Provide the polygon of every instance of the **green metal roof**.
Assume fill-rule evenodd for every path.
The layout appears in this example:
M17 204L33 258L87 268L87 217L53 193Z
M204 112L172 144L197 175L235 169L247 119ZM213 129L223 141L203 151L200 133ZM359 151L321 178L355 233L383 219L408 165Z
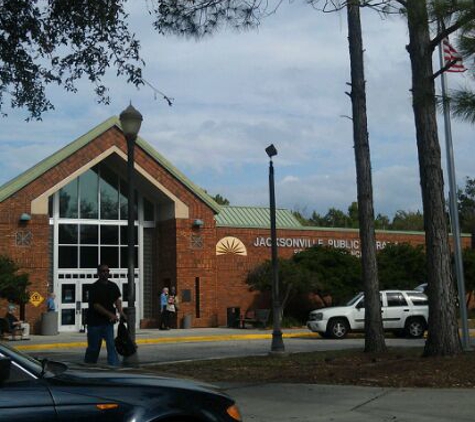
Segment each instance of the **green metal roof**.
M73 154L106 131L115 126L122 130L118 116L113 116L61 149L10 181L0 187L0 203L18 191ZM211 208L216 212L220 212L221 206L215 201L202 189L192 182L142 138L138 136L136 144L141 148L170 173Z
M222 206L220 211L215 217L216 222L218 227L230 227L253 228L270 228L270 209L265 207L251 207L229 206ZM303 227L291 211L284 209L276 209L276 228L287 228L300 229Z

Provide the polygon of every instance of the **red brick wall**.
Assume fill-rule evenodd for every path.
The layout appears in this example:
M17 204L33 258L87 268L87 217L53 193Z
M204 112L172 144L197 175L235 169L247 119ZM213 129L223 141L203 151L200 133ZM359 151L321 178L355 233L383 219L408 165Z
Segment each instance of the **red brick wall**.
M176 265L176 285L181 297L184 290L189 290L191 294L191 302L182 302L179 309L178 318L180 323L185 315L191 315L192 327L202 327L217 326L216 311L216 293L217 289L216 282L216 258L215 254L216 234L214 219L214 214L207 207L203 207L199 210L195 210L195 217L188 220L177 220L176 241L177 256ZM199 301L200 305L198 314L196 307L196 285L199 279ZM204 223L202 228L192 228L194 219L200 219Z
M0 222L0 235L2 240L0 243L0 253L8 256L14 260L20 268L20 272L25 272L29 274L29 278L31 285L29 289L31 293L37 292L46 300L47 297L48 285L51 281L49 275L49 229L48 218L45 216L39 216L26 224L19 223L19 216L24 212L30 213L28 208L20 202L13 200L10 207L4 207L0 204L1 213ZM29 321L32 326L32 331L38 330L41 315L45 310L45 306L43 302L38 307L28 304L25 307L25 319ZM0 303L0 315L3 317L7 310L7 302L3 300ZM17 315L19 318L19 310L17 309Z
M247 256L229 254L217 256L218 292L219 299L218 306L218 321L220 325L226 325L227 308L234 307L239 307L242 313L251 308L269 306L267 297L261 297L257 292L250 292L245 280L248 272L260 263L271 258L270 239L270 230L254 229L234 229L217 227L217 241L226 236L234 236L241 240L247 249ZM357 256L360 252L359 235L357 230L333 229L335 230L305 229L303 230L277 230L278 246L279 257L288 258L293 254L313 244L319 244L348 249ZM423 233L415 233L379 232L376 237L377 241L377 249L383 249L387 243L401 243L424 244L425 239ZM462 248L471 247L471 240L468 236L462 239Z

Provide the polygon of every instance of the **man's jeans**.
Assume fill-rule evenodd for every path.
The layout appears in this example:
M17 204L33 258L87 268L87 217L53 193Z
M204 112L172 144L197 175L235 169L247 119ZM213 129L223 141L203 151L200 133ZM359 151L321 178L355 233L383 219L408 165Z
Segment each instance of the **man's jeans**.
M103 338L105 340L107 349L107 360L109 365L114 366L120 366L120 361L114 343L114 324L104 324L106 325L92 326L87 326L87 334L88 346L85 355L84 363L97 363Z

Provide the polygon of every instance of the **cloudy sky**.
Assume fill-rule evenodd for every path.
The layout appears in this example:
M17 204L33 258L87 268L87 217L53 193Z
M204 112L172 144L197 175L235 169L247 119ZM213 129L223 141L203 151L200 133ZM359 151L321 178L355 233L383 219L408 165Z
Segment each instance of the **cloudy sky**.
M203 41L161 36L152 30L144 2L133 2L132 23L142 42L142 55L146 62L144 77L154 86L175 100L171 108L147 86L137 90L111 72L106 81L112 100L110 105L98 105L92 87L85 81L81 83L77 94L66 93L57 88L48 91L56 109L44 115L41 122L25 122L26 112L11 109L6 118L1 118L0 153L3 162L0 171L1 185L113 115L117 115L131 102L145 116L140 135L150 143L193 181L214 195L218 193L229 199L232 205L268 206L268 159L264 150L271 142L278 148L278 155L275 160L277 206L310 214L314 211L324 214L331 206L345 210L356 197L355 167L350 116L351 106L348 95L349 68L346 13L323 14L300 2L286 3L274 14L263 20L258 30L243 32L222 31ZM375 212L391 216L398 210L415 211L421 209L417 156L410 92L410 65L405 47L408 37L404 19L395 17L383 20L375 12L363 11L363 19L369 128L373 173ZM463 187L465 177L475 178L473 126L452 121L457 183ZM474 83L468 75L453 74L448 76L450 87ZM442 119L439 115L442 146L444 141Z

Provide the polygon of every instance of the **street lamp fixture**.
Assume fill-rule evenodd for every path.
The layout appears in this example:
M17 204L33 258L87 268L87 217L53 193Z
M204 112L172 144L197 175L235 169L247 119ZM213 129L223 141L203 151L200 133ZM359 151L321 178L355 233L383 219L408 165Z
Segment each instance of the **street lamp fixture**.
M120 120L123 132L127 140L135 143L138 133L140 129L143 118L140 112L137 110L130 104L120 115Z
M127 280L128 292L127 303L128 301L127 312L127 316L129 331L132 341L135 342L136 336L136 320L135 297L135 234L134 226L135 222L135 197L134 162L134 154L135 144L141 125L143 118L141 114L130 104L119 116L122 129L127 142L127 163L128 203L127 250L128 276ZM135 354L127 359L131 363L137 359L137 355Z
M275 194L274 171L272 157L277 156L277 150L273 144L272 144L265 149L265 150L270 159L269 164L269 181L270 203L271 254L272 272L272 298L273 320L273 328L271 348L271 353L285 352L285 348L282 337L281 324L281 309L279 289L278 266L277 238L276 231L276 215Z

